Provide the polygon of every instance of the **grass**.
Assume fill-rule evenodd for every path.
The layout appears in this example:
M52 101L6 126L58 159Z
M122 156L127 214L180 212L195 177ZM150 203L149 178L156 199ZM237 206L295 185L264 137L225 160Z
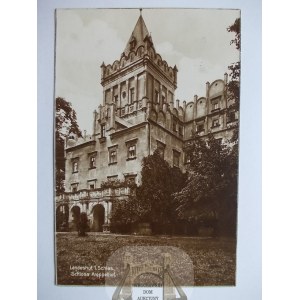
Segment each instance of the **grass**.
M154 236L145 237L139 236L107 235L99 233L89 233L87 237L78 237L76 232L69 233L56 233L56 240L57 262L57 283L61 285L105 285L105 277L85 276L71 276L70 266L104 266L114 251L126 246L144 246L144 249L152 248L148 246L170 246L178 248L182 250L187 254L186 258L182 256L176 258L176 267L179 273L184 273L189 263L183 259L189 258L192 262L194 271L193 278L195 286L230 286L235 285L236 253L236 243L235 239L223 238L178 237ZM146 253L142 253L144 257Z

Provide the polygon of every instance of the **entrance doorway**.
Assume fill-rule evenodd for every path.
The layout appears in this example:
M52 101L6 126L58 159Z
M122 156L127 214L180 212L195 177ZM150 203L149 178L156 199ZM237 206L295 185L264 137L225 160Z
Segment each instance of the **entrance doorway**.
M92 227L93 231L102 232L103 230L103 226L105 218L105 211L104 207L100 204L98 204L94 206L93 211L93 223Z

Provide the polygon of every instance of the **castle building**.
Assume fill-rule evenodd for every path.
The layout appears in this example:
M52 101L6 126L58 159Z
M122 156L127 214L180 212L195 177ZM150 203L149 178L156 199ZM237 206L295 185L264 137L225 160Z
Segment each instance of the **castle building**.
M112 206L112 198L121 200L129 196L130 191L128 187L108 188L101 188L101 183L106 181L123 180L141 184L141 167L142 159L158 149L166 161L172 166L185 170L189 162L189 157L184 151L187 143L192 140L195 134L205 137L210 132L214 134L216 138L225 140L231 137L233 128L237 125L238 113L230 108L230 104L226 97L227 73L223 80L219 79L211 83L206 82L206 94L199 98L196 94L191 102L183 101L181 106L179 100L175 100L175 91L177 87L177 67L169 65L156 51L150 35L141 14L119 59L107 65L103 62L101 66L101 84L103 88L103 102L93 114L93 131L92 135L76 139L67 139L65 147L65 160L66 164L65 193L56 198L57 214L67 214L70 228L74 228L79 219L80 212L86 212L89 220L91 230L98 231L109 231L110 217Z

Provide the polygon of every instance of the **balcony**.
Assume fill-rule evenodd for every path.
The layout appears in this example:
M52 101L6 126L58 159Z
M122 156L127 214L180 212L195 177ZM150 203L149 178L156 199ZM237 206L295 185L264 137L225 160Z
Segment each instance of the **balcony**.
M116 188L94 189L92 190L84 189L74 192L66 192L62 195L56 196L56 202L57 202L80 201L98 199L111 198L115 197L128 196L130 195L135 191L129 187L120 187Z

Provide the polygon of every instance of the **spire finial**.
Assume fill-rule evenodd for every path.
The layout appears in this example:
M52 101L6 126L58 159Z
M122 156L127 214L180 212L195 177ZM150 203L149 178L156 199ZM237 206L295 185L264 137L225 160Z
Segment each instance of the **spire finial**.
M140 16L142 16L142 8L140 8Z

